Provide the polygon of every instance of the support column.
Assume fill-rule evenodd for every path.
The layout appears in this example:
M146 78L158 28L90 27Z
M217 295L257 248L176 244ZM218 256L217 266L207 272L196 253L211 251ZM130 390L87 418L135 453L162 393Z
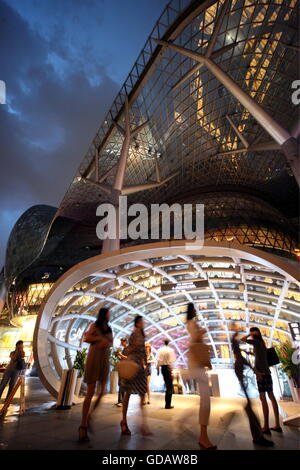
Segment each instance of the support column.
M210 59L204 58L204 62L207 67L213 74L237 99L250 113L275 141L281 145L281 148L291 168L298 185L300 184L299 148L296 139L290 135L288 131L286 130L278 123L251 97L238 85L217 65Z
M119 223L120 219L119 208L119 197L121 193L124 183L125 173L127 160L130 147L131 135L130 127L129 108L128 99L126 96L125 105L125 129L118 127L124 136L120 157L114 183L111 191L112 201L116 211L116 238L112 239L108 238L103 241L102 249L102 253L108 252L120 249L120 242Z
M225 72L209 58L195 52L162 40L154 40L159 44L172 49L203 64L224 86L250 113L266 131L281 147L290 165L296 180L300 186L300 176L298 159L299 155L298 149L296 149L295 143L290 133L277 122L250 96Z

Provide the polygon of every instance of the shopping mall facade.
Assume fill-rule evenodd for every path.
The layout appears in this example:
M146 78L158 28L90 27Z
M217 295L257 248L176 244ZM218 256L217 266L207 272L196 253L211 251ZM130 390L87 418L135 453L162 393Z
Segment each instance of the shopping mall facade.
M10 235L1 279L0 320L0 362L5 362L17 338L26 341L29 355L32 349L41 380L49 391L56 397L63 369L72 367L76 351L84 346L81 337L101 306L109 306L115 341L130 334L136 313L144 316L146 337L156 351L167 336L176 351L178 368L186 369L188 339L185 324L186 304L191 301L196 304L199 320L207 330L207 340L211 346L213 367L223 382L223 395L232 387L231 367L233 359L230 341L232 321L244 332L251 326L259 326L268 346L291 340L289 324L300 321L298 206L299 167L298 163L300 126L299 110L292 98L294 84L298 77L298 44L299 13L297 0L256 1L252 0L187 1L173 0L165 8L90 146L59 207L39 205L28 209L17 222ZM204 246L176 239L172 230L168 239L123 239L110 237L102 242L97 235L97 208L104 203L113 203L118 217L118 197L128 195L128 204L143 204L149 208L153 204L204 204ZM283 395L282 382L278 381L278 393Z

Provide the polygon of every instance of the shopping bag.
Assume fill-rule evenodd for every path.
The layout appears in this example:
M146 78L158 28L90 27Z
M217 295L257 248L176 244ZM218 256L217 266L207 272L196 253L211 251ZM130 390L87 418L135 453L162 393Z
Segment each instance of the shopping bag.
M125 379L129 380L134 378L137 374L139 367L139 365L135 362L129 359L121 359L117 365L118 372L121 379Z
M189 351L189 362L191 366L207 367L211 368L210 355L210 350L209 346L204 343L200 342L195 342L197 343L191 343Z
M274 347L272 347L267 349L267 361L269 366L273 366L279 364L280 362L279 358Z

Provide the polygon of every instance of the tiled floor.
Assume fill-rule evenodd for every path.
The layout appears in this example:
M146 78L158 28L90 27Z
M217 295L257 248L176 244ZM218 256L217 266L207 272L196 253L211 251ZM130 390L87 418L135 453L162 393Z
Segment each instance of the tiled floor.
M94 419L94 432L89 443L79 444L77 440L77 429L80 423L81 405L74 405L71 410L57 411L53 399L41 386L38 379L28 377L27 385L26 413L20 417L18 413L18 398L14 402L5 418L0 420L0 449L42 449L72 450L81 449L107 449L184 450L197 450L199 397L192 395L183 396L174 395L173 403L175 407L172 411L163 409L164 399L163 394L157 393L153 394L151 405L147 405L148 421L154 436L144 437L139 432L139 419L138 396L131 396L128 423L132 431L132 436L121 436L119 424L121 417L121 409L113 406L116 396L108 394L104 397L103 402ZM246 416L243 410L243 399L212 398L212 409L209 433L212 442L217 443L219 450L227 450L238 449L243 450L260 449L253 445ZM284 435L272 435L275 444L274 450L300 450L300 431L296 428L284 426ZM295 414L298 408L297 404L280 402L283 416ZM260 404L258 400L254 400L255 406L260 415Z

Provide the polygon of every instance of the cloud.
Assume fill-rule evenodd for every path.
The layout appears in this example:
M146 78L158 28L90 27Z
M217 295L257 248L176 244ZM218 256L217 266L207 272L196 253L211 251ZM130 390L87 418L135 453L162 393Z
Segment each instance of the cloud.
M94 71L100 79L92 84L82 63L81 53L79 53L79 66L75 59L74 52L69 55L67 47L62 60L68 73L61 73L61 68L52 57L61 57L56 51L63 48L62 31L58 47L54 47L55 34L48 40L32 28L13 8L2 2L0 12L0 50L1 79L5 81L7 90L7 105L0 105L1 176L0 195L0 267L3 263L6 241L10 231L17 218L30 206L36 204L46 204L58 206L99 125L107 112L120 86L108 74L105 64L100 62L94 63Z
M7 238L17 218L32 205L39 204L59 205L90 143L152 29L164 6L160 0L145 3L138 0L59 0L1 0L0 5L0 79L5 81L7 89L7 105L0 105L0 162L1 166L0 203L0 270L4 260L4 254Z

